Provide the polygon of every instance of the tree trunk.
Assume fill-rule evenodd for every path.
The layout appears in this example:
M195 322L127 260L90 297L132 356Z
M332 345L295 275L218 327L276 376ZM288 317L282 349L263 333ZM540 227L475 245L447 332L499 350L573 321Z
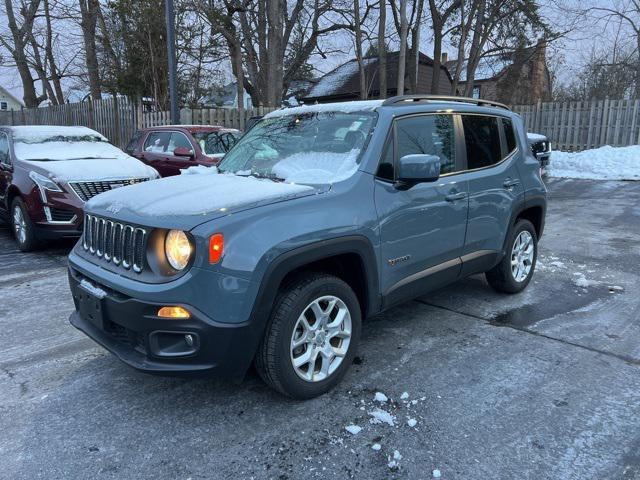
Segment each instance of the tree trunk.
M387 80L386 57L386 44L385 40L386 32L386 0L380 0L380 9L378 31L378 66L379 88L379 98L386 98L387 94Z
M468 58L467 64L465 90L464 96L470 97L473 92L475 72L481 56L482 43L481 43L483 27L485 22L486 0L479 0L474 28L474 32Z
M87 69L88 81L92 100L99 100L102 98L97 55L96 50L96 37L97 21L99 16L98 11L100 9L99 0L80 0L81 19L80 23L83 36L83 41L85 53L85 64Z
M61 76L53 54L53 35L49 5L49 0L44 0L44 9L46 25L46 34L45 55L46 63L49 68L49 77L53 86L55 94L57 100L57 104L64 104L64 96L61 85Z
M283 81L284 73L283 69L284 47L282 40L283 27L282 16L283 7L282 0L267 0L267 18L268 22L267 33L267 45L266 67L267 73L266 78L267 82L266 86L267 94L267 106L272 107L278 107L281 105L283 92Z
M398 60L397 95L404 95L406 61L407 39L408 32L407 9L407 0L400 0L400 48Z
M421 33L421 25L423 14L424 0L418 0L416 17L412 32L411 67L410 71L411 73L411 91L414 93L421 93L418 91L419 79L420 43Z
M364 100L368 99L367 84L365 75L365 71L363 59L361 32L360 13L360 4L359 0L354 0L354 12L355 34L356 58L358 63L359 73L359 78L360 98Z
M431 94L437 94L441 93L439 90L441 69L442 47L442 25L436 22L436 18L433 19L434 37L433 70L431 86Z

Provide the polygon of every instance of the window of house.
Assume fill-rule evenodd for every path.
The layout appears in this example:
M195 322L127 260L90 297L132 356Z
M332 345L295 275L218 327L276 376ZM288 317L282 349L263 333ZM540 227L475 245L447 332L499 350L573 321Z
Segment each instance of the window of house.
M479 99L481 95L481 86L477 85L473 87L472 94L472 98L477 99Z
M8 103L3 101L1 102L0 103L0 110L2 110L4 111L8 110Z
M166 148L169 141L170 132L151 132L147 137L144 146L144 151L151 153L162 153L166 152Z
M455 130L452 115L422 115L398 120L396 124L396 157L401 158L406 155L415 154L426 154L439 156L441 164L440 174L455 172Z
M517 147L516 137L513 125L510 119L503 118L502 121L507 147L507 155L514 151Z
M468 169L475 169L490 166L500 162L502 157L498 118L489 116L477 115L462 115L462 121L464 130Z

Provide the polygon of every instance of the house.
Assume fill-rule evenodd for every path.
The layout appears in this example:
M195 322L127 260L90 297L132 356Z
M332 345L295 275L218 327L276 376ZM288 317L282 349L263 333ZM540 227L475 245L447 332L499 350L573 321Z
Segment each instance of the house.
M0 86L0 111L20 110L23 105L24 104L13 95L4 87Z
M360 91L359 66L356 59L352 59L336 68L320 78L303 99L304 103L321 103L341 101L357 100L361 98ZM451 92L452 80L445 66L441 66L441 71L439 79L439 87L437 92L431 92L431 85L433 74L433 59L420 52L419 56L418 87L416 92L411 92L409 79L410 73L409 58L407 62L405 85L405 93L420 93L427 94L432 93L449 95ZM378 56L371 56L363 59L364 64L368 98L379 98ZM397 79L399 52L388 52L387 57L386 71L387 81L387 97L397 95Z
M549 101L551 97L551 83L550 74L546 60L546 44L541 41L536 46L523 48L507 53L486 56L481 59L474 76L472 97L501 102L508 105L533 104L539 101ZM467 61L465 60L461 66L460 79L458 93L463 95L467 82L466 75ZM457 61L445 62L448 69L454 76L457 66Z

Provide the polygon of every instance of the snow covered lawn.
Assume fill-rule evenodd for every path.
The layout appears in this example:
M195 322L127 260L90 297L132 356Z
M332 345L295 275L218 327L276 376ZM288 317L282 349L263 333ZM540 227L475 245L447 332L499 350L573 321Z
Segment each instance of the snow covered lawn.
M547 171L549 175L554 177L603 180L640 180L640 145L625 147L616 147L606 146L595 149L572 153L553 151Z

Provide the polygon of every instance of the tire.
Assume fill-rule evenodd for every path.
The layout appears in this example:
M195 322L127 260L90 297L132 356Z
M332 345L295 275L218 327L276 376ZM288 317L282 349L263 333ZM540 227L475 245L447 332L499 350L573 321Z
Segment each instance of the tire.
M35 229L22 199L18 197L13 200L11 208L11 225L13 234L20 250L24 252L28 252L37 248L39 243L35 236Z
M485 273L486 278L489 284L497 291L507 293L516 293L520 292L526 288L532 278L537 260L538 247L536 230L531 222L520 218L510 232L505 255L499 264ZM519 256L517 250L516 242L529 239L532 247L531 259L527 261L528 253L528 248ZM512 268L512 260L518 262L518 265ZM528 272L526 268L528 264ZM522 269L518 272L518 268ZM519 259L523 260L521 263Z
M277 296L263 339L256 355L255 366L262 379L270 386L284 395L297 399L309 399L326 393L339 383L356 356L361 330L361 311L357 297L348 284L334 276L321 273L309 273L298 277L283 288ZM344 356L329 357L336 352L344 353ZM294 349L293 341L301 344ZM318 357L303 364L306 359L315 358L314 354ZM300 363L296 369L293 360ZM302 321L303 313L306 323ZM318 317L315 312L322 313Z

